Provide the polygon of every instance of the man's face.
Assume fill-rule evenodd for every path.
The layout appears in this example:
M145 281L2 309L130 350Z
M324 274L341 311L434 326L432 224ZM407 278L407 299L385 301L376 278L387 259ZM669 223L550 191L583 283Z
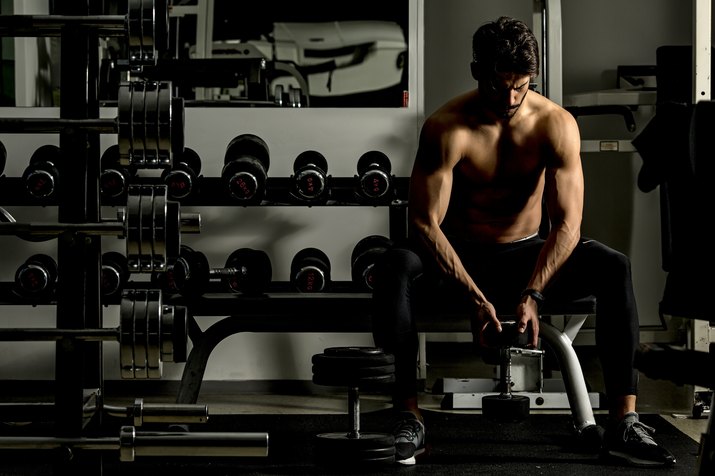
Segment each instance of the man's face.
M503 119L508 119L514 116L524 100L528 91L531 78L529 75L525 75L513 73L495 73L486 77L479 82L479 89L486 101L490 109L498 116Z

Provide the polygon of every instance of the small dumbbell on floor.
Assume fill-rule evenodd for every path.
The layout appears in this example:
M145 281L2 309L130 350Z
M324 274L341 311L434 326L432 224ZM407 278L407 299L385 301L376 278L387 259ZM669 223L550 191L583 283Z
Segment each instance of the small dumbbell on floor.
M312 357L313 383L318 385L344 387L348 387L348 413L349 425L347 431L316 434L314 447L317 463L325 466L340 465L346 467L353 465L374 465L395 463L395 443L393 434L374 432L362 432L360 426L360 402L359 393L360 389L376 389L394 383L394 356L383 352L381 348L369 347L331 347Z
M530 413L530 397L523 395L518 395L512 392L512 382L511 363L512 348L526 348L530 338L528 332L518 333L517 321L505 320L502 323L502 332L497 333L491 325L487 329L485 338L490 346L497 349L499 355L498 360L500 368L499 394L482 396L482 412L486 417L503 422L517 422L526 419Z

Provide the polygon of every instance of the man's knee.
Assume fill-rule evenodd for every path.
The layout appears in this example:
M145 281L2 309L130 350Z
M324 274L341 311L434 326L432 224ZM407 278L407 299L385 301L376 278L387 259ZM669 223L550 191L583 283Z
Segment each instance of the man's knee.
M385 251L376 263L375 284L375 288L381 288L397 281L407 280L411 281L422 273L423 269L422 261L418 255L413 251L405 248L393 248Z

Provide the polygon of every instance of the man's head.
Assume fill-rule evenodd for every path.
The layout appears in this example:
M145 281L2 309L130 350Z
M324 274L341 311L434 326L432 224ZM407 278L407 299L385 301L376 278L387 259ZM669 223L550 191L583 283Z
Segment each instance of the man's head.
M484 24L474 33L472 42L473 60L471 64L472 76L480 83L480 90L491 103L497 114L504 117L511 117L522 103L528 90L530 81L539 74L539 59L538 42L528 26L519 20L507 17L501 17L495 21Z

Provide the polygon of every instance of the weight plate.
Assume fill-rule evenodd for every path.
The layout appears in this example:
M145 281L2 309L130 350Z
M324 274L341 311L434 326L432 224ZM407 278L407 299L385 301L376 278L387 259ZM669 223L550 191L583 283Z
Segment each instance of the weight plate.
M363 389L375 389L393 383L395 379L393 374L373 376L367 376L363 377L349 374L339 375L328 375L314 374L312 380L313 384L324 386L349 387L357 387Z
M131 83L124 82L120 84L118 94L118 136L119 158L119 163L124 166L130 166L132 159L132 95L132 88Z
M337 346L325 348L323 353L325 356L346 358L347 359L355 358L355 359L386 363L394 363L394 356L391 354L386 354L381 347L361 346Z
M120 307L120 367L121 377L125 379L130 379L134 378L134 315L135 297L134 290L125 290L122 295Z
M517 422L525 420L529 416L530 410L530 398L523 395L487 395L482 397L482 412L484 416L501 422Z
M153 263L152 270L161 272L166 271L167 262L166 249L166 228L167 200L166 196L167 192L167 186L156 185L154 189L153 213L154 217L153 250Z
M152 272L153 264L153 247L154 217L154 188L151 186L141 186L141 209L140 264L140 272L144 273L148 273Z
M132 114L133 146L134 154L137 158L138 162L134 161L140 168L153 168L155 165L148 162L148 158L146 153L147 149L145 130L146 117L145 106L146 98L147 94L146 87L147 82L141 81L134 81L134 86L132 106L133 109Z
M158 160L161 166L171 165L172 149L172 111L171 88L169 83L163 82L159 84L158 95L158 136L157 140L158 144Z
M168 8L169 0L155 0L155 46L158 53L162 53L168 50L170 43L169 32L170 34L169 6Z
M181 363L186 362L188 351L188 320L189 316L187 307L183 306L174 306L173 333L173 354L171 360L172 362Z
M142 21L143 9L142 0L128 0L128 12L126 17L127 31L127 39L129 58L130 63L135 64L141 64L142 48L142 41L143 37L142 28Z
M134 321L134 379L145 379L148 377L147 370L147 333L148 331L147 320L148 298L146 290L135 290Z
M333 432L331 433L323 433L315 435L314 442L317 447L326 449L339 450L342 448L350 448L358 451L377 450L378 455L381 450L389 453L388 447L394 449L395 442L393 434L369 432L361 433L359 438L351 438L345 433Z
M174 314L175 306L164 305L161 315L161 323L160 327L161 335L161 361L173 362L174 350L173 338L174 330Z
M145 146L145 156L148 167L158 167L158 151L159 147L158 140L158 92L159 84L155 81L147 81L145 85L144 102L144 130L143 134Z
M156 38L155 40L156 28L155 3L154 0L142 0L142 60L143 64L154 64L156 61Z
M126 253L128 266L130 273L140 273L140 268L142 247L141 236L141 222L142 218L141 207L141 187L136 185L132 185L128 187L126 222Z
M348 375L358 379L360 378L374 376L387 376L395 373L395 368L394 364L378 366L363 367L349 368L343 365L333 365L322 363L318 364L313 364L312 369L313 374L321 376L321 380L327 380L334 376L340 378L344 375Z
M171 100L170 123L171 127L171 147L170 156L167 161L168 166L171 166L173 154L182 154L185 147L185 118L184 99L181 97L173 97ZM171 86L168 87L171 91Z
M180 253L181 243L181 222L180 205L177 201L166 200L166 225L165 252L168 265L174 262L178 257Z
M163 307L162 302L162 293L158 290L148 290L147 320L147 373L148 377L154 379L161 378L162 374L161 345L161 324Z

